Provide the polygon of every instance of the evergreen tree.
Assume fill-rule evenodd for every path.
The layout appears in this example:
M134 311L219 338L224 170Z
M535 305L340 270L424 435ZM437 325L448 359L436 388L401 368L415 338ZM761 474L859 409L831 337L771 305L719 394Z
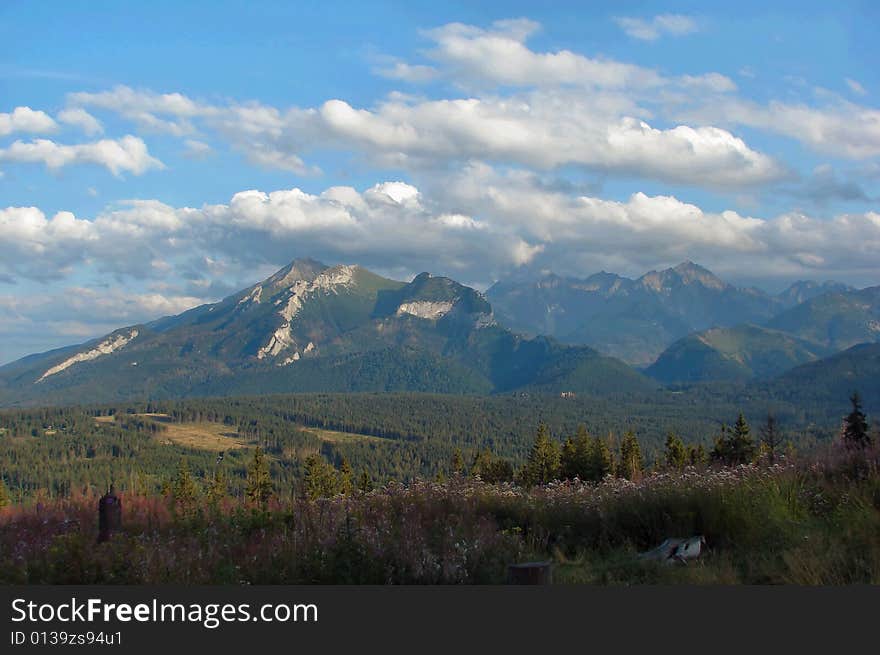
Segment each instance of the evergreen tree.
M614 459L612 450L606 441L594 436L591 445L591 466L589 479L593 481L600 481L608 475L614 475Z
M513 465L507 460L498 458L493 458L489 464L485 472L482 476L483 481L492 484L498 484L513 481L514 475Z
M733 435L732 446L735 463L749 463L754 459L756 451L755 445L751 435L750 428L742 413L740 413L733 429Z
M362 493L368 493L373 490L374 486L372 478L366 469L364 469L358 481L358 490Z
M470 474L475 477L479 477L485 480L486 475L489 473L492 465L492 454L487 448L476 451L470 470Z
M642 470L643 464L640 446L634 434L631 431L626 433L621 443L620 450L620 463L618 471L618 475L627 479L632 480L638 479Z
M227 480L224 471L221 469L216 471L209 484L206 493L209 504L215 508L220 504L222 500L226 498L228 494Z
M272 494L272 484L270 476L269 466L262 449L258 446L254 452L254 456L250 465L247 470L246 489L246 497L250 502L264 506L268 501Z
M593 442L585 426L579 425L575 438L569 437L563 445L561 455L561 469L562 477L568 479L576 478L583 480L590 480L595 479L595 467Z
M305 470L303 480L303 491L306 497L312 500L336 495L340 490L340 481L335 468L331 465L319 454L312 454L305 461Z
M198 487L191 473L188 461L184 458L180 463L177 474L171 486L172 497L175 503L185 508L191 507L195 502L198 495Z
M871 444L871 439L868 432L867 416L862 412L861 404L861 400L858 392L854 392L850 399L852 406L852 410L844 420L843 438L846 445L852 447L864 448Z
M11 502L7 488L1 476L0 479L0 509L7 506L11 504Z
M707 460L707 456L706 451L702 443L695 445L690 445L688 448L688 459L691 466L701 466L705 464Z
M572 479L579 476L579 468L577 460L577 449L573 437L568 437L563 444L561 450L561 474L564 479Z
M688 463L688 452L681 438L672 431L667 436L665 444L664 459L667 468L675 470L682 470Z
M732 430L728 430L725 425L721 425L721 435L717 438L712 454L712 458L726 465L736 465L749 463L755 459L756 447L751 436L750 428L741 412Z
M551 437L549 430L545 424L541 423L538 428L535 441L533 445L528 459L523 470L522 476L524 484L529 486L543 484L559 478L561 470L561 458L559 446Z
M766 421L764 425L761 429L761 446L762 454L766 456L768 462L771 466L775 464L783 445L783 438L777 427L776 420L772 414L768 413Z
M339 479L339 489L342 494L349 495L354 489L354 474L347 460L343 456L340 466L338 475Z
M464 470L464 465L462 451L458 448L456 448L453 454L452 463L452 469L453 473L458 474L462 474Z

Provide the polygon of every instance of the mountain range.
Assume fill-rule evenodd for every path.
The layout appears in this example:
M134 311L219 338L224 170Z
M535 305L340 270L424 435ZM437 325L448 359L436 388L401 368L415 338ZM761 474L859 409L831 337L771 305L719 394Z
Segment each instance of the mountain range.
M125 327L92 342L27 357L0 368L0 404L114 401L127 398L151 398L303 391L374 391L401 390L458 393L486 393L524 389L551 391L628 391L652 389L657 385L623 363L585 346L567 346L546 337L524 338L497 324L491 306L482 294L450 279L423 273L407 283L384 278L358 266L329 266L307 259L293 262L265 280L223 300L145 324Z
M125 327L90 342L27 357L0 368L0 405L113 401L129 399L309 391L413 391L474 394L522 391L591 393L648 392L662 385L770 380L801 365L813 363L858 344L880 341L880 286L857 290L838 283L797 282L778 295L730 285L692 261L631 279L604 272L581 279L547 274L535 280L512 279L498 282L484 294L451 279L424 273L407 282L388 279L356 265L328 265L300 258L268 278L221 301L147 323Z
M565 277L549 274L534 280L510 280L497 282L487 292L499 321L512 329L528 334L547 334L569 344L586 344L635 366L649 366L674 342L693 333L712 328L764 323L796 305L830 292L845 294L854 289L838 283L797 282L778 295L771 295L754 288L740 288L724 282L708 270L692 262L684 262L678 266L660 271L651 271L634 280L604 271L585 278Z

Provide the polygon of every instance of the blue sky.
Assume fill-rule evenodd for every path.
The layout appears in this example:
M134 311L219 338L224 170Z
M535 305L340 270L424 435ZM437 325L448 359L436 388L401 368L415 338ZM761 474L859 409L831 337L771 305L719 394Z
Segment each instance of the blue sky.
M67 344L220 297L301 256L365 265L401 279L425 269L483 287L506 275L547 270L582 276L603 269L633 275L693 258L733 282L778 290L795 279L839 279L862 286L880 283L880 125L876 3L646 2L465 3L215 2L4 2L0 11L0 363L36 350Z

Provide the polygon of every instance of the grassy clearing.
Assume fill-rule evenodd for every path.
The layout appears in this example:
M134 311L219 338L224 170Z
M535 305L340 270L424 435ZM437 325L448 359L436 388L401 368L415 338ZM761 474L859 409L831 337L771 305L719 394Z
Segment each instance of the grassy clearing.
M95 417L96 422L100 424L112 424L119 417L126 418L135 417L161 425L163 430L156 432L156 439L163 443L180 445L189 448L218 452L247 447L247 443L236 430L225 424L205 421L201 422L183 423L173 422L168 414L158 413L144 413L140 414Z
M302 431L312 434L321 440L332 443L342 443L356 441L368 441L387 442L387 440L380 437L355 433L335 431L310 427L303 427Z
M231 430L229 426L218 423L208 422L177 424L179 423L163 423L166 430L157 434L157 439L185 447L218 452L247 447L245 443L237 432Z

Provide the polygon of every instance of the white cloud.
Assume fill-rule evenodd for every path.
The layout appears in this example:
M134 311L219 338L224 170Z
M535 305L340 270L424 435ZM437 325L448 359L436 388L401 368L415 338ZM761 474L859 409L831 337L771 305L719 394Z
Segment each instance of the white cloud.
M121 85L107 91L95 93L80 92L69 94L68 102L72 108L87 106L113 111L136 123L145 130L179 136L191 135L195 130L191 123L191 119L212 113L212 109L208 106L198 103L179 93L159 94L147 91L140 91ZM172 116L171 120L162 117Z
M428 53L429 57L443 64L456 81L471 80L511 85L530 85L545 86L562 84L620 89L629 87L644 88L658 87L664 83L664 79L654 70L609 59L590 58L567 50L543 53L538 53L526 47L525 42L538 28L538 24L530 21L501 21L493 24L491 29L482 29L474 26L457 23L448 24L424 33L436 44Z
M706 263L719 274L761 276L843 277L877 275L880 258L880 213L868 212L822 218L791 212L772 218L758 218L733 211L709 212L672 196L635 193L623 201L548 189L535 175L521 171L498 172L483 164L473 164L454 176L437 178L421 190L400 180L382 183L362 191L349 187L332 187L317 195L294 189L265 192L254 190L238 192L225 204L176 208L154 200L131 201L110 207L90 221L63 211L50 218L35 208L8 208L0 212L0 277L15 278L66 278L76 271L136 279L164 281L177 296L205 297L208 288L233 289L254 282L255 270L267 271L297 256L311 256L330 262L359 263L381 271L437 271L467 280L488 282L521 266L552 269L560 273L582 273L612 267L626 274L689 258Z
M850 90L854 93L861 96L867 95L866 89L857 81L849 78L845 78L845 81Z
M426 65L413 65L400 61L395 61L388 65L374 69L376 73L384 77L402 80L407 82L422 83L430 81L434 79L438 76L438 72L436 68Z
M310 135L321 134L342 140L366 153L379 154L396 163L420 166L434 161L465 160L479 158L545 169L573 165L669 181L716 186L733 186L764 183L784 176L782 168L771 158L748 147L743 141L727 131L711 127L691 128L684 125L662 130L631 117L615 118L576 95L535 93L512 98L409 102L403 99L386 102L375 110L357 109L340 100L327 101L305 124L292 125L294 142L305 143Z
M25 106L18 106L10 113L0 113L0 136L5 136L17 132L25 132L39 134L48 133L57 129L57 125L53 119L43 111L35 110Z
M142 139L128 135L118 139L105 139L91 143L71 145L63 145L47 139L39 139L29 142L16 141L4 149L0 147L0 161L24 163L41 163L51 170L56 170L69 165L87 163L103 166L116 176L128 171L135 175L140 175L151 169L165 167L160 161L149 154L147 146Z
M97 119L85 110L81 108L67 108L58 113L57 118L59 122L80 128L86 135L91 136L103 133L103 126Z
M203 159L209 156L213 153L213 149L209 144L199 140L191 139L186 139L184 142L185 149L183 153L185 157L193 159Z
M628 17L619 17L614 19L620 28L629 36L640 40L653 41L663 36L681 36L696 32L699 28L696 20L690 16L674 14L662 14L649 19Z
M772 158L753 149L729 132L716 128L679 126L662 129L634 117L646 113L625 96L613 92L586 95L575 89L539 89L514 95L473 97L449 100L427 100L394 94L374 108L357 108L340 99L329 100L319 107L280 109L255 103L208 107L177 94L150 94L117 87L108 97L143 100L144 106L200 117L201 127L214 130L253 163L306 176L318 170L304 161L305 154L314 150L333 149L358 152L380 166L411 168L438 167L475 158L541 168L571 165L674 182L721 187L760 184L780 178L785 172ZM705 88L720 91L731 87L722 75L682 77L676 88ZM83 94L74 94L71 99L84 100ZM106 102L104 94L90 94ZM169 117L176 122L178 114Z
M822 107L818 107L774 101L765 106L749 101L737 99L716 99L711 103L694 109L681 112L679 117L684 120L710 120L729 125L743 125L781 134L801 142L819 152L852 159L864 159L880 156L880 110L851 103L840 99L832 98L831 102Z
M201 297L159 293L154 291L136 292L127 289L98 286L59 286L59 287L25 295L0 295L0 332L5 336L0 342L0 365L26 355L89 340L106 334L122 326L146 322L163 315L180 313L207 300Z

